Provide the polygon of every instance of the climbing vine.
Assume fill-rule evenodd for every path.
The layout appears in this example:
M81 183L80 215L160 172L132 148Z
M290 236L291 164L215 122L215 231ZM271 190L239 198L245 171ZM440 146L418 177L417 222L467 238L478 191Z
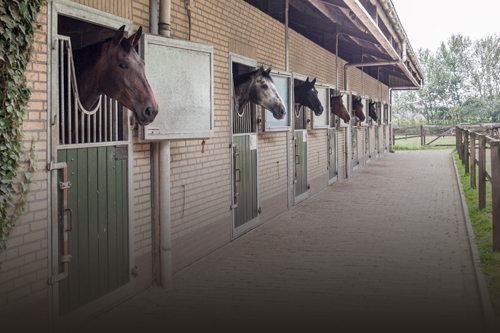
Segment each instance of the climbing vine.
M0 251L5 250L10 232L27 207L27 197L31 192L30 186L34 181L32 175L37 172L36 157L33 140L27 158L27 166L22 178L19 172L20 166L24 156L23 151L21 128L26 106L30 98L31 90L27 85L24 72L28 64L33 46L33 37L35 30L41 28L36 23L37 16L42 5L46 4L47 0L0 0L0 155Z

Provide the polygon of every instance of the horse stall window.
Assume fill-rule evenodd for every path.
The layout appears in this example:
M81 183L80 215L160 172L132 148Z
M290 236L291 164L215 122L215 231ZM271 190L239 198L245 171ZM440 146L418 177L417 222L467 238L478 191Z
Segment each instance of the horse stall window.
M376 112L378 120L377 119L377 124L380 125L382 124L382 106L381 102L376 102Z
M86 114L79 109L77 100L73 92L76 88L72 82L76 82L73 70L73 52L86 46L115 35L116 31L109 28L93 24L58 14L58 26L57 45L59 50L58 55L59 98L58 123L59 137L58 141L60 145L82 144L127 141L127 115L122 105L103 94L100 104L100 108L92 115Z
M263 111L264 125L264 131L289 131L291 128L291 114L294 109L293 96L291 92L292 90L292 80L291 73L283 71L272 70L270 74L272 78L277 91L282 100L286 108L285 112L286 112L283 119L276 119L271 111L267 110Z
M342 95L342 100L345 107L347 111L350 114L351 105L350 100L350 95L345 91L339 91L335 94L333 90L332 91L331 96L335 96ZM337 127L349 127L349 124L352 120L347 123L346 123L341 119L339 117L335 117L337 121Z
M256 119L256 105L250 102L242 110L241 115L238 111L238 107L236 105L233 109L233 134L255 133L257 132ZM241 74L248 73L254 70L255 68L238 63L234 62L232 64L233 78Z
M330 90L328 86L320 83L316 83L315 87L318 93L317 96L323 107L323 111L321 115L317 116L315 114L312 110L311 112L312 128L316 129L323 128L328 128L330 123L329 116L330 104L329 102Z
M173 39L151 34L143 34L140 45L140 52L145 62L145 73L156 99L160 111L153 122L148 125L139 127L139 137L140 141L161 140L205 139L214 137L214 53L212 45L199 43L178 39Z
M293 107L293 111L294 111L293 115L294 129L307 129L307 107L294 102ZM295 87L299 86L304 83L304 80L295 78L293 79L294 87ZM296 74L293 75L296 76ZM295 100L295 95L294 98Z

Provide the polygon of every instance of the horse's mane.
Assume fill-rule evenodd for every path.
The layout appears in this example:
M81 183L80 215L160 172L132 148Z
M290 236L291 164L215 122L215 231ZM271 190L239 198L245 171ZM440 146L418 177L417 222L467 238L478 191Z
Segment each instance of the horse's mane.
M237 87L246 82L250 80L251 76L257 72L259 70L254 70L254 71L246 73L241 74L234 77L234 86ZM274 83L271 76L266 72L262 72L262 76Z
M96 64L102 53L102 48L105 43L110 41L113 38L111 37L105 40L98 42L89 45L74 51L73 52L75 71L77 75L85 70L85 69L90 68ZM130 51L132 47L127 38L123 38L120 45L126 52Z

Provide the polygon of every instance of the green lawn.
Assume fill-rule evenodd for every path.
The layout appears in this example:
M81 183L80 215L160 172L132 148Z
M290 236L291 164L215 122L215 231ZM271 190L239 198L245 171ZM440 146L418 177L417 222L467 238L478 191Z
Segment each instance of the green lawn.
M407 150L430 149L444 149L453 148L455 145L455 137L448 136L442 137L431 144L434 145L450 145L445 147L441 146L437 147L425 147L421 146L421 141L420 137L405 139L396 140L393 149L396 150ZM426 143L430 142L438 136L426 136ZM398 136L397 134L396 139L400 138L404 138L404 136Z
M490 182L486 182L486 208L482 210L478 210L478 190L470 187L470 175L465 173L465 168L461 163L457 153L453 152L458 167L461 180L469 211L470 218L476 239L476 242L480 253L481 267L485 277L492 305L496 316L497 322L500 326L500 253L492 251L492 208L491 197L492 195Z

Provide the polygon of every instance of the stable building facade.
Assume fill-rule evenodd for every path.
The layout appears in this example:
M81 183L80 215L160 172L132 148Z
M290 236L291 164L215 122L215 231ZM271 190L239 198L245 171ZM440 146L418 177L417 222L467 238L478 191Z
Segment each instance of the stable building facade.
M39 169L27 213L12 231L6 251L0 254L0 312L15 321L17 313L32 313L39 322L56 327L70 327L157 283L167 287L172 274L337 182L348 181L352 173L383 157L391 148L391 90L422 87L424 76L390 0L216 0L172 1L52 0L39 14L33 54L26 76L33 91L23 127L26 142L36 139ZM137 50L145 60L147 76L159 105L159 114L153 123L143 127L135 123L131 112L112 99L103 98L101 112L90 116L80 114L74 106L69 84L71 51L112 36L124 24L129 36L141 26L145 33ZM262 67L272 66L271 76L286 107L285 119L277 120L266 110L250 102L242 115L235 111L233 77ZM316 77L316 90L325 110L318 117L305 107L299 108L294 101L293 87ZM352 121L346 123L330 112L330 98L341 94ZM361 99L366 120L354 116L353 99ZM378 117L376 121L368 115L371 102Z

